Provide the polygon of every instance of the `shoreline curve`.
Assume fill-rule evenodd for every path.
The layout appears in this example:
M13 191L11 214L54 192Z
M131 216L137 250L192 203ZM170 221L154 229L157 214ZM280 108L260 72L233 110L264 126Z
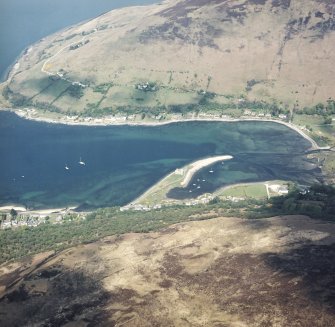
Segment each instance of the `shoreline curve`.
M325 150L330 148L328 147L320 147L315 140L297 126L290 122L287 122L280 120L268 118L248 118L250 117L232 118L228 117L220 118L215 117L211 118L194 117L194 112L189 114L193 117L187 118L169 119L165 121L135 121L137 120L127 121L125 117L119 117L119 120L110 121L105 118L90 118L94 121L73 121L64 119L54 119L41 116L30 116L27 112L15 110L10 108L0 108L0 111L4 111L11 112L23 119L45 123L66 125L73 126L90 126L94 127L101 126L161 126L175 123L188 122L225 122L229 123L234 122L248 121L267 122L271 122L281 124L295 131L312 144L310 150Z

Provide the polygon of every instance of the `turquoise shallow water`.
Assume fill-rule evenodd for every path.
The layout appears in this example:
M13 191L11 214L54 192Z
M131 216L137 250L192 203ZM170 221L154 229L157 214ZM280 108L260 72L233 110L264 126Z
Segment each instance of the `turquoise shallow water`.
M126 204L138 196L164 176L179 167L196 160L215 155L228 154L235 156L233 160L218 163L203 169L193 177L190 188L171 190L170 197L183 198L200 194L207 191L212 191L221 186L234 183L278 179L287 179L305 183L311 182L320 177L320 171L311 164L304 153L310 146L309 142L294 131L280 124L268 122L186 122L154 127L142 126L116 126L100 127L72 126L42 123L25 120L7 112L0 112L0 204L17 203L36 208L78 205L85 207L96 207ZM194 189L193 183L201 184L201 189ZM86 165L79 165L80 157Z

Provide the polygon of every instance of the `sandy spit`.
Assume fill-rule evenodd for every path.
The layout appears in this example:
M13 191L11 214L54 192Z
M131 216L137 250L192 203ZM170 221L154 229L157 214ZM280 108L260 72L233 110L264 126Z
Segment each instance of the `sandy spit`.
M187 187L193 176L197 171L216 162L220 161L229 160L233 158L232 156L228 155L220 155L222 156L217 156L199 160L191 164L190 163L190 168L187 172L185 176L183 181L181 182L181 186L183 187Z

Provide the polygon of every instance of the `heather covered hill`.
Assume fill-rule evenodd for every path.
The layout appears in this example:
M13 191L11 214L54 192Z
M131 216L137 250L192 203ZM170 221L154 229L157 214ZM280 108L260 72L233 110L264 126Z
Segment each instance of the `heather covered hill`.
M108 237L96 242L81 245L56 253L43 253L16 263L12 262L0 266L0 322L2 326L123 326L127 327L172 326L204 326L257 327L266 326L281 327L288 326L297 327L334 326L335 291L334 286L335 251L334 240L335 226L330 223L316 221L303 216L283 216L268 219L250 220L223 217L207 220L181 223L150 233L133 233ZM193 219L207 219L209 215L200 215Z
M119 112L131 113L140 108L158 113L176 105L192 105L207 101L233 107L241 98L277 105L287 109L300 108L326 102L334 96L334 83L335 41L335 1L309 0L305 1L289 0L168 0L156 5L115 10L88 22L71 27L42 40L27 50L13 70L7 83L7 87L3 86L3 94L14 107L30 105L53 111L89 114ZM204 91L209 96L204 99Z

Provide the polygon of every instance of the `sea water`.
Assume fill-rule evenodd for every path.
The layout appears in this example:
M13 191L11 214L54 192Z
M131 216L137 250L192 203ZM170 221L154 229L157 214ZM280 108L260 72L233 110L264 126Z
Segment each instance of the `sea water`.
M178 188L171 191L169 195L174 198L185 198L213 191L218 188L229 184L280 179L307 183L311 183L320 177L320 170L307 158L305 151L309 149L310 143L295 131L281 124L270 122L244 121L238 122L186 122L157 126L73 126L24 120L9 112L0 112L0 204L17 203L33 208L74 206L95 207L123 205L134 199L166 175L174 170L199 159L219 155L232 155L234 159L217 163L202 169L195 175L187 188ZM194 189L193 183L199 179L201 187Z

